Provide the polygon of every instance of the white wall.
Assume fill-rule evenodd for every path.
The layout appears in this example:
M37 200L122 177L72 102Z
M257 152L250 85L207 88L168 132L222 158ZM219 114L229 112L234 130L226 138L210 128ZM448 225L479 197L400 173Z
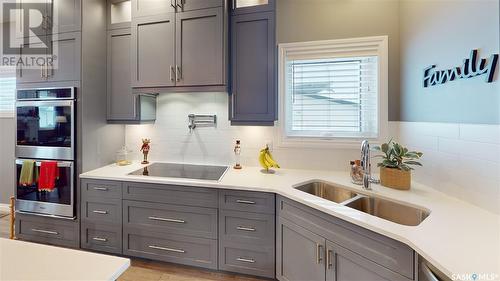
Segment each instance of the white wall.
M190 162L214 164L233 164L233 149L236 138L242 141L242 164L254 166L258 165L258 153L268 140L274 141L277 128L273 127L238 127L230 126L228 119L228 93L179 93L177 94L163 94L159 95L157 120L154 125L129 125L126 129L126 142L128 147L134 150L134 159L139 159L143 156L138 151L141 144L141 138L152 138L150 160ZM308 149L278 148L275 144L274 149L274 155L277 161L285 168L317 169L332 170L348 170L349 160L359 158L359 149ZM188 117L189 113L202 114L217 114L218 123L216 128L196 128L192 134L188 129Z
M421 162L425 165L416 169L414 173L414 180L431 186L438 190L496 213L500 213L500 125L487 125L409 122L391 122L390 126L391 134L411 149L422 151L424 155Z

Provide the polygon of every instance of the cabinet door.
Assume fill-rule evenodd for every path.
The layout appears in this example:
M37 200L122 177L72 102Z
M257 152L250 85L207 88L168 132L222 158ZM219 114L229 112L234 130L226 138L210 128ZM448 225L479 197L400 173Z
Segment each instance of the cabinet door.
M130 78L130 68L131 28L114 30L108 32L107 47L107 120L136 120L136 98L132 93Z
M325 281L325 239L284 219L280 218L277 233L277 268L276 272L281 276L280 280L293 281Z
M52 82L61 81L77 81L81 79L80 75L81 69L81 46L80 33L65 33L63 34L59 34L53 35L51 40L52 44L51 48L53 56L55 56L53 66L48 68L47 80Z
M178 13L176 17L176 86L195 86L218 85L224 84L224 56L223 23L223 8L214 8Z
M48 0L47 5L47 19L49 28L47 32L50 34L53 33L61 33L79 31L81 30L81 0Z
M411 281L405 277L371 261L334 243L327 241L326 244L326 281L357 281L361 280L380 281Z
M17 77L16 79L17 83L21 83L46 82L46 65L47 53L33 55L38 59L32 60L24 60L25 64L18 64L17 69ZM29 57L33 53L27 48L39 49L46 53L46 48L50 46L50 44L46 44L42 41L46 41L47 36L42 36L40 37L32 37L27 39L29 43L23 45L20 50L20 55L24 57L24 56Z
M177 0L177 1L180 6L180 10L178 8L178 11L188 11L194 10L211 8L218 7L222 7L224 2L224 0Z
M274 12L252 14L233 16L231 23L231 67L232 71L231 86L231 121L253 123L257 124L266 122L272 124L276 116L277 93L276 88L276 73L275 75L276 63L275 22L275 17Z
M276 6L275 0L231 0L231 12L233 15L240 14L245 14L250 13L270 11L274 11Z
M164 87L175 86L175 13L164 14L166 15L148 17L147 19L134 19L132 23L132 64L132 87L138 88L145 87Z
M176 0L132 0L132 18L142 17L162 14L167 13L174 13L176 10Z

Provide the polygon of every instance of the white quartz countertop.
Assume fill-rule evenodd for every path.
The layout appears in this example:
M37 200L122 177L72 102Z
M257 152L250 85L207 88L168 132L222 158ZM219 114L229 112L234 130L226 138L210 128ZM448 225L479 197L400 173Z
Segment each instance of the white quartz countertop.
M451 279L457 280L457 274L487 274L495 278L487 280L500 280L500 216L463 201L453 198L422 184L413 183L411 191L399 191L372 184L372 191L367 191L351 183L349 174L344 172L280 169L274 174L263 174L258 167L245 167L241 170L229 169L220 182L209 181L127 175L131 172L140 169L145 166L135 162L128 166L120 167L114 164L82 174L79 178L170 184L267 192L273 192L323 212L402 242L408 245ZM374 195L408 205L420 207L431 211L430 215L419 226L406 226L397 224L294 189L297 185L314 180L324 181L366 194Z
M130 259L57 247L21 241L0 238L0 281L13 281L17 280L21 281L36 280L67 281L71 280L100 281L117 280L119 276L123 274L130 265Z

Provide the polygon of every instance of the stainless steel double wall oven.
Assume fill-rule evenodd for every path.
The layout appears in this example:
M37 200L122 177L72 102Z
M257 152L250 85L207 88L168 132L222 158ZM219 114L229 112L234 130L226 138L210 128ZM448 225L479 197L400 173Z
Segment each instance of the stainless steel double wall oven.
M16 108L15 112L16 124L16 145L15 149L16 161L16 210L20 212L73 218L75 214L75 187L76 123L76 87L60 88L16 89ZM39 189L39 183L36 177L39 172L43 162L57 162L57 175L54 188L50 191ZM33 174L22 172L25 161L30 163L25 169L30 167L34 170Z

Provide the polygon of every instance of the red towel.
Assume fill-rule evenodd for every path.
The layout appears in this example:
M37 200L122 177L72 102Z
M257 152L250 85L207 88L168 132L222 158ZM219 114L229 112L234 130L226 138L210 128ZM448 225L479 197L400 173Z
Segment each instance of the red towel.
M40 170L38 189L40 191L46 191L50 192L54 191L55 185L56 180L59 178L59 170L57 164L57 162L53 161L45 161L41 163Z

